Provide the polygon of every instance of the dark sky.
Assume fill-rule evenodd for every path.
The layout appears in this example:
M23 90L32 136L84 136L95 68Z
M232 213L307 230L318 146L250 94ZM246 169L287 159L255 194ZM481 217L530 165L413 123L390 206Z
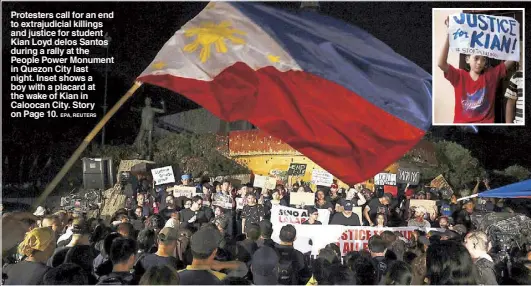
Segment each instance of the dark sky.
M114 12L115 19L104 21L104 29L113 39L109 50L116 64L109 66L108 103L111 107L131 86L135 79L151 61L170 36L206 6L206 2L60 2L2 2L3 33L2 38L2 79L3 161L7 156L10 166L18 166L22 157L31 162L39 153L43 162L52 153L59 168L102 116L104 85L104 65L92 66L90 72L95 78L97 91L90 95L91 101L96 103L97 119L54 119L50 120L14 119L9 118L10 66L9 20L11 11L46 12L76 11L81 12ZM431 47L432 7L475 7L480 8L495 7L504 8L525 6L523 4L507 2L499 3L463 3L453 2L433 3L345 2L321 2L321 13L340 19L363 28L398 52L431 73ZM482 128L479 135L465 134L456 128L433 128L438 135L457 140L472 150L482 163L491 168L503 168L511 164L518 163L531 167L528 148L522 145L524 141L531 142L530 130L524 127L498 128ZM167 102L170 113L196 108L196 104L177 94L152 86L143 86L107 125L107 142L130 143L134 139L139 122L139 115L131 110L131 106L140 107L146 95L152 96L156 102L163 98ZM300 6L300 2L269 3L265 4L295 10ZM95 47L90 49L93 55L105 55L105 48Z

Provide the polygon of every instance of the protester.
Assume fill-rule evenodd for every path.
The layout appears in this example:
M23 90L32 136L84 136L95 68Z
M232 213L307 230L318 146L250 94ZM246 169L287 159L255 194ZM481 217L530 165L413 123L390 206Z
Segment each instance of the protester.
M313 207L309 207L307 208L309 216L309 217L310 218L301 224L308 225L322 225L322 223L318 220L319 216L319 213L317 208Z
M155 265L147 270L140 280L139 285L180 285L180 280L176 270L168 265Z
M472 231L467 234L464 240L465 246L468 251L473 259L478 271L479 276L478 279L481 285L498 285L496 278L494 262L492 258L488 253L489 244L487 235L481 231Z
M391 195L386 193L380 198L374 198L371 200L369 202L365 207L363 214L364 218L366 219L370 226L375 226L376 216L379 213L383 214L388 217L389 212L388 210L388 206L392 198L392 196Z
M333 217L330 223L332 225L357 226L360 226L360 219L358 215L354 213L353 212L353 206L352 202L346 200L343 206L343 212L340 213L336 213Z
M113 268L110 274L100 277L97 285L136 285L135 276L131 272L134 266L137 247L136 241L130 238L117 238L112 243L110 250L109 258L113 265Z

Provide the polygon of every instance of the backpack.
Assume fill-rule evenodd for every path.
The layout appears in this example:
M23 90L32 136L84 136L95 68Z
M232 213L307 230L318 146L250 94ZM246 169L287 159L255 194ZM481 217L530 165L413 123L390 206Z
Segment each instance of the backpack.
M276 249L279 256L278 271L277 270L278 276L278 284L283 285L297 285L298 283L296 274L298 270L295 265L296 260L294 255L295 251L294 249Z

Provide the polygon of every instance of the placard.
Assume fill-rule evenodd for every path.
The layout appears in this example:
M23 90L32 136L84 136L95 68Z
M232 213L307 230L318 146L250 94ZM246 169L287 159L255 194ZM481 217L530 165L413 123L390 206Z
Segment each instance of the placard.
M247 205L247 202L245 198L237 198L235 199L236 201L236 209L241 210L242 210L245 205Z
M271 211L271 222L273 227L278 226L282 226L288 224L301 224L308 220L310 215L306 209L300 209L282 206L280 205L273 205ZM324 225L328 225L330 218L330 211L326 209L318 209L319 216L317 220L321 222Z
M473 14L460 13L450 15L448 29L451 50L457 53L472 55L482 55L486 57L507 61L520 61L520 23L513 18L509 17L478 14Z
M253 186L259 188L272 190L276 188L276 179L267 176L255 175Z
M312 183L316 185L319 185L329 187L332 185L334 179L333 175L326 171L321 169L313 169L312 174Z
M155 183L155 185L160 185L170 183L175 183L175 180L173 171L172 166L168 166L164 167L155 169L152 169L151 172L153 176L153 180Z
M374 178L374 184L377 185L385 186L386 185L396 185L396 174L388 173L378 173Z
M291 192L290 195L290 205L294 205L298 206L299 205L310 206L314 206L315 204L315 195L314 193L300 192Z
M167 189L166 191L168 192L172 192L173 196L176 198L183 196L186 197L191 198L194 196L195 196L197 190L195 187L183 186L174 186L172 187Z
M401 183L413 185L418 185L418 184L420 180L420 171L416 169L399 168L398 170L397 177L397 183Z
M436 205L436 201L432 200L425 200L411 199L410 202L410 209L421 206L425 208L429 214L436 214L438 211Z
M213 195L213 199L212 204L213 206L217 206L221 207L225 209L232 209L233 200L231 196L229 195L225 195L221 193L217 193Z
M304 176L306 172L307 164L295 163L291 163L288 170L288 175L295 176Z

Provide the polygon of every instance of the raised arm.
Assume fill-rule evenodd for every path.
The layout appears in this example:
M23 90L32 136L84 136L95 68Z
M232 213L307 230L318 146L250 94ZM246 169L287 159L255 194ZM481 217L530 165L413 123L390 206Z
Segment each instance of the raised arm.
M445 42L438 61L438 67L445 73L447 73L449 68L448 62L447 61L449 50L449 38L448 31L446 28L446 33ZM445 23L448 28L448 17L445 22Z

